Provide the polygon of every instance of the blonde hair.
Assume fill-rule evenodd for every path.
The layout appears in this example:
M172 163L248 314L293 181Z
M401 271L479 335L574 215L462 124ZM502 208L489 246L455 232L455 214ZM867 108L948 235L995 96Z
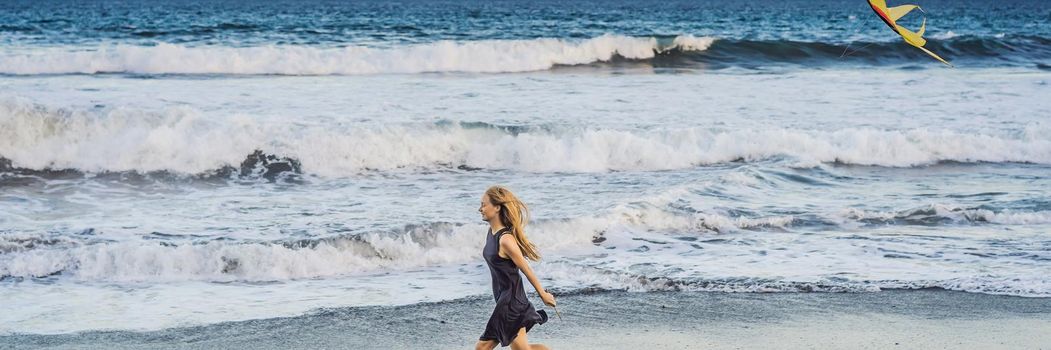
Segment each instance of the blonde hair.
M509 190L501 186L491 186L485 193L491 204L500 208L499 217L503 225L509 229L516 240L524 256L530 260L537 261L541 258L536 246L527 238L524 229L529 219L529 208Z

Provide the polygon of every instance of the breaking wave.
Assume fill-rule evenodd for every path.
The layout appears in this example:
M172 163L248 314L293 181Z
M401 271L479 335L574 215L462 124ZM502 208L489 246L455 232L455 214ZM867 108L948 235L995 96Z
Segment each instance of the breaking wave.
M431 168L498 169L540 173L559 172L656 171L740 161L746 162L785 158L804 164L827 163L896 167L924 166L944 162L1006 162L1051 164L1051 130L1047 124L1031 123L1022 130L1006 131L990 129L973 131L935 130L925 128L893 130L860 127L829 130L782 128L760 129L722 129L699 127L644 130L577 127L551 128L501 128L482 123L446 123L324 127L267 123L242 115L206 118L190 108L174 108L156 112L122 108L102 112L55 109L11 99L0 101L0 154L2 170L23 169L34 171L70 169L86 173L163 171L181 174L212 174L223 169L271 176L284 171L327 177L345 177L366 172L410 170Z

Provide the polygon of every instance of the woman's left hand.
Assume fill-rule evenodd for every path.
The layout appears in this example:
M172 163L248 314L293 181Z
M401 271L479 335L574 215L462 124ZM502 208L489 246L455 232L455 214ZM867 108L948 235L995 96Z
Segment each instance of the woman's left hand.
M543 291L539 293L539 294L543 302L547 305L554 307L556 306L556 302L555 298L552 294L545 291Z

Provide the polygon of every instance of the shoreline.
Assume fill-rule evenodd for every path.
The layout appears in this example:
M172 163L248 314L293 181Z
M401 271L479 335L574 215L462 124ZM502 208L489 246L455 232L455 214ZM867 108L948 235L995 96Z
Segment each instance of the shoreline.
M644 348L649 349L718 348L920 348L1047 349L1051 343L1051 298L1029 298L937 290L893 290L869 293L796 293L634 292L608 291L558 296L563 322L556 317L529 332L530 342L548 344L551 348L586 349ZM411 348L457 349L472 348L492 308L491 298L472 298L449 301L398 306L321 309L301 316L241 321L147 332L97 331L58 335L13 335L0 337L0 347L17 349L42 348L84 349L140 349L163 348L200 349L244 348L263 349L386 349ZM534 306L540 301L533 295Z

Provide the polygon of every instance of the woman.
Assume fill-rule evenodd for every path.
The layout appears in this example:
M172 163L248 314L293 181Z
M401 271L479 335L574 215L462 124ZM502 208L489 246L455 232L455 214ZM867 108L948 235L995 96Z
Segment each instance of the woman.
M528 208L507 189L499 186L492 186L482 196L479 210L483 219L490 224L483 255L491 271L496 306L479 341L476 345L476 349L493 350L498 344L502 346L510 345L513 350L538 349L550 349L542 344L529 345L526 334L535 324L543 324L548 318L544 311L536 311L526 297L519 271L523 272L545 304L555 307L555 297L544 290L529 265L526 259L538 261L540 256L535 245L528 240L524 231L524 227L528 219Z

